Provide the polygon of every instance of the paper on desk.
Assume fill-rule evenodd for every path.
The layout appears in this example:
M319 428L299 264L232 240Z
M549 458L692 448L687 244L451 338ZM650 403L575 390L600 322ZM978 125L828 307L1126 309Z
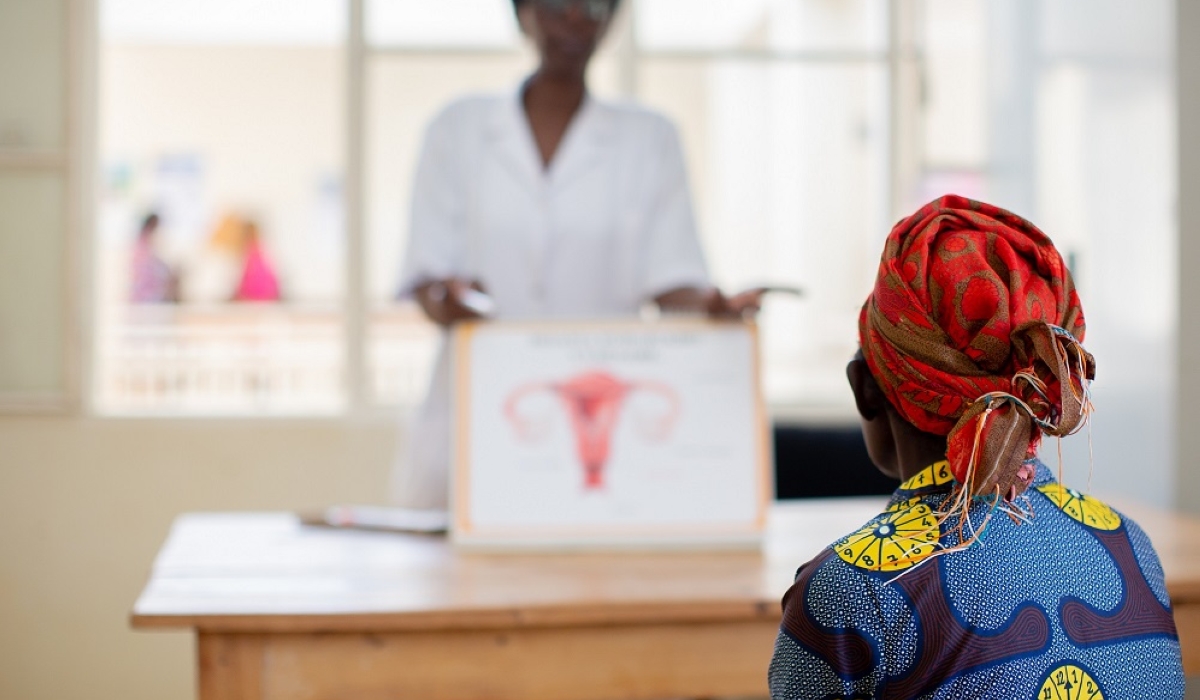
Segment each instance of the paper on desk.
M301 514L301 520L304 524L343 528L351 528L402 532L431 533L445 533L449 528L449 513L444 510L421 510L369 505L336 505L328 508L323 512L314 514Z

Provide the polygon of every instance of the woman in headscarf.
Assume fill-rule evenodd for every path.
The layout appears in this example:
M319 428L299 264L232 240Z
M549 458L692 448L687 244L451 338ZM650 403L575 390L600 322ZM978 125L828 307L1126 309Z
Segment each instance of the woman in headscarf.
M875 286L860 315L860 350L847 369L870 456L881 471L903 481L884 512L801 567L783 602L784 616L769 674L773 698L978 698L1055 700L1069 698L1182 698L1184 685L1178 640L1160 563L1146 535L1135 523L1100 501L1059 484L1036 455L1043 436L1068 436L1086 422L1095 361L1083 348L1084 318L1070 274L1049 238L1023 218L993 206L947 195L900 222L887 238Z

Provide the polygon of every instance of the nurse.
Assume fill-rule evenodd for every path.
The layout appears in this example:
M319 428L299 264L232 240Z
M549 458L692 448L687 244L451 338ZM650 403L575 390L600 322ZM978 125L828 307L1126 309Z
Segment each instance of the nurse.
M510 95L465 97L447 106L428 127L416 175L411 208L410 236L402 276L402 293L413 295L429 318L443 327L479 316L484 309L471 302L471 290L484 291L494 303L496 318L614 317L635 315L648 301L668 310L694 310L716 316L752 314L761 299L757 292L728 298L712 286L697 235L678 134L667 119L642 107L599 101L586 90L586 70L620 0L513 0L520 28L536 47L540 60L536 71ZM407 451L398 462L392 485L392 502L408 508L446 508L450 442L449 361L443 346L427 397L410 426Z

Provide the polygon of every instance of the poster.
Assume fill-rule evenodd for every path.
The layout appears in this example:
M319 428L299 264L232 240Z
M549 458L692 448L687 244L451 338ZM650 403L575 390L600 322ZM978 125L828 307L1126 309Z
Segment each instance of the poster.
M770 494L766 422L759 389L756 330L752 324L695 321L580 323L487 323L461 326L455 337L455 421L452 536L457 544L482 546L679 545L752 545L762 533Z

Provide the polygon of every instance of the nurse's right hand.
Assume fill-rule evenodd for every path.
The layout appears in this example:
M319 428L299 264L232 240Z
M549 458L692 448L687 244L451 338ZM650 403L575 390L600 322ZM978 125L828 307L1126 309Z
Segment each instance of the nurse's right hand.
M485 291L479 282L454 278L430 281L418 287L414 292L418 302L429 319L441 326L448 327L458 322L483 318L482 314L464 303L463 299L468 290Z

